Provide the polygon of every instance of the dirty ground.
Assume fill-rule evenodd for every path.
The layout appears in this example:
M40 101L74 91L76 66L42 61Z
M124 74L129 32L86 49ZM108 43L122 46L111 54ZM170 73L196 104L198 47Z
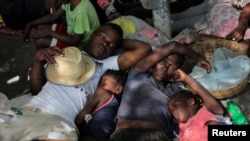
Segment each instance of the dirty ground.
M35 47L32 39L30 43L25 43L22 38L22 36L16 36L10 35L0 34L0 92L4 93L9 99L14 98L21 95L29 93L29 91L27 77L28 68L29 68L32 62L34 53L35 53ZM250 82L245 89L234 97L235 98L231 98L236 101L240 105L244 112L248 117L249 120L250 118ZM12 80L14 79L14 83L13 80L10 84L6 83ZM225 103L224 99L222 102Z
M25 43L22 38L22 36L18 36L10 35L0 34L0 92L1 92L8 96L8 99L13 98L28 92L28 88L27 73L29 66L30 66L33 59L33 56L35 52L35 47L33 43L32 42L28 43ZM8 84L7 82L12 80L9 79L17 79L19 76L19 81L16 81Z

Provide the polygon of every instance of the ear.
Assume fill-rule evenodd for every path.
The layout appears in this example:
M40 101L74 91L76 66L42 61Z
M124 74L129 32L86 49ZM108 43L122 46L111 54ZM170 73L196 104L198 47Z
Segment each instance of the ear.
M123 90L123 86L119 85L117 85L115 92L116 94L120 94Z
M191 105L195 105L195 100L193 98L189 98L191 99L188 99L188 104Z

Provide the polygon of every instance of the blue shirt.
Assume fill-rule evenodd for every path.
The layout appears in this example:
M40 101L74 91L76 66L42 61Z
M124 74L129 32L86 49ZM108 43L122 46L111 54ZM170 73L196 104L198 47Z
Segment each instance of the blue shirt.
M158 125L164 129L167 133L172 134L172 116L169 109L167 104L171 96L182 89L180 86L175 83L170 83L165 86L158 83L151 77L150 72L143 73L135 71L133 68L129 73L128 79L125 87L123 92L120 106L118 110L117 118L132 120L139 120L151 122Z

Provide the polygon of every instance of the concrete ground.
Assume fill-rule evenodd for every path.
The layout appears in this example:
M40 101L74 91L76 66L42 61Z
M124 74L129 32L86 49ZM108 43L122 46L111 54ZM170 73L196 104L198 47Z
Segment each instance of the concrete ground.
M0 92L1 92L8 96L9 99L13 98L28 92L29 91L28 87L27 74L28 69L31 64L35 50L35 46L34 46L33 42L27 43L24 42L22 36L17 36L0 34L0 87ZM12 82L8 83L7 82L12 80L10 79L14 80ZM19 78L19 80L14 81L16 80L15 79Z
M10 99L29 93L29 90L27 78L27 72L32 62L34 53L35 53L35 48L33 40L32 39L30 43L25 43L23 40L22 36L16 36L0 34L0 92L4 93L9 99ZM250 120L250 84L248 83L247 87L241 92L239 94L235 95L232 99L238 103L244 111L244 112L248 117ZM221 101L225 104L225 99ZM13 80L12 82L8 83L11 79Z

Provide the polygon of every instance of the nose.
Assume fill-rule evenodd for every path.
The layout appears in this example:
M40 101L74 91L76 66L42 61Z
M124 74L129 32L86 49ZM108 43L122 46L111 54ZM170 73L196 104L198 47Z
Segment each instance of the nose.
M165 72L167 70L166 66L165 66L162 68Z
M113 47L111 42L107 41L104 41L103 44L104 47L107 48L112 48Z
M164 72L165 70L169 70L168 69L170 65L171 64L165 63L163 67Z

